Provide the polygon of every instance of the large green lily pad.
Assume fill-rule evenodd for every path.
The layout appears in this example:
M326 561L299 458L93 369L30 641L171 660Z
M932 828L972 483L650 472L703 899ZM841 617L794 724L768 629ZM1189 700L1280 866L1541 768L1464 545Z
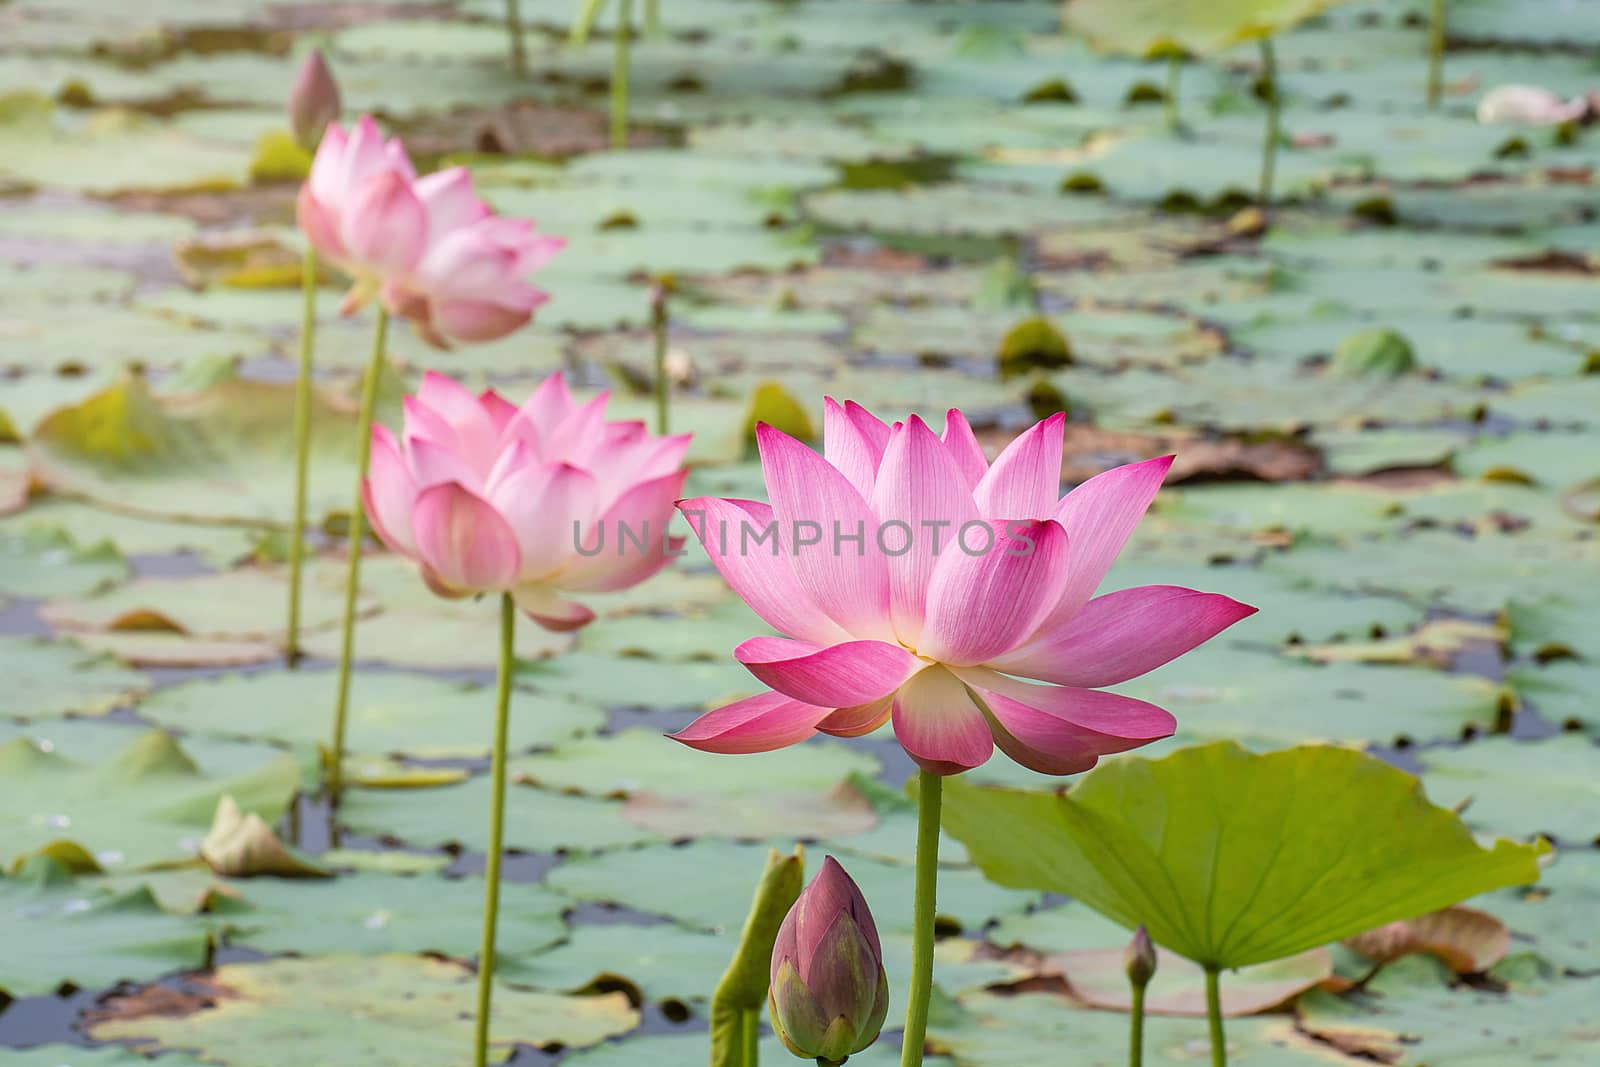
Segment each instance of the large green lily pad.
M286 958L219 968L209 980L220 991L216 1006L185 1015L115 1018L115 1014L90 1026L89 1033L98 1040L144 1039L164 1048L195 1049L210 1062L239 1067L294 1067L311 1054L333 1062L385 1062L400 1067L426 1067L469 1062L477 979L466 967L442 960L399 955L365 957L332 955L311 959ZM640 1019L621 993L574 997L528 992L502 984L496 992L491 1032L492 1062L503 1062L512 1043L582 1047L631 1030ZM315 1034L315 1052L307 1044L307 1034Z
M1223 742L1181 750L1159 761L1128 757L1101 765L1063 795L968 786L957 778L946 788L945 823L986 873L1004 885L1067 893L1130 928L1144 923L1155 941L1209 968L1231 968L1280 959L1394 920L1442 907L1491 888L1537 880L1537 849L1504 841L1484 850L1452 812L1429 803L1415 778L1362 753L1330 747L1299 747L1259 756Z

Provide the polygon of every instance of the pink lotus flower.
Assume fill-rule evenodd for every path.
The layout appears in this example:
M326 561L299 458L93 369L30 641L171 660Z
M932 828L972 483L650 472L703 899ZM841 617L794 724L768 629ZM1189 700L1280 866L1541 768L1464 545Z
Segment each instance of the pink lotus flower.
M815 878L805 887L779 927L771 962L768 1002L775 1033L796 1056L839 1065L877 1040L888 1010L888 984L878 932L864 896L851 878L832 857L827 857Z
M606 422L604 394L581 406L575 403L560 373L549 376L519 409L491 389L478 396L450 378L429 371L415 396L406 398L404 430L398 438L384 425L373 426L371 473L362 486L366 509L377 534L391 549L417 562L429 587L442 596L461 597L488 592L510 592L521 611L551 630L574 630L593 620L593 612L563 594L619 590L640 582L664 567L683 542L665 534L686 474L681 465L690 436L651 437L641 422Z
M1095 590L1153 499L1173 457L1130 464L1098 475L1058 500L1064 419L1055 415L1018 436L990 465L960 411L951 410L941 439L916 416L890 427L853 402L842 407L829 399L825 417L825 458L769 426L756 431L771 504L705 497L679 503L719 571L755 612L786 637L753 637L734 654L770 691L706 714L673 737L689 746L713 752L758 752L791 745L819 732L848 737L869 733L891 718L898 741L923 770L944 776L984 764L996 746L1022 765L1049 774L1071 774L1092 767L1099 756L1141 746L1174 733L1174 718L1150 703L1099 690L1150 671L1216 635L1256 609L1220 595L1169 586L1144 586L1094 597Z
M463 167L450 168L418 179L399 139L386 142L370 116L363 116L348 135L336 123L328 126L297 202L298 222L319 254L352 276L355 282L341 309L349 315L381 291L386 307L411 321L425 339L444 349L453 341L486 341L501 338L526 324L547 295L526 279L565 245L561 239L537 233L531 220L495 216L474 191L470 173Z

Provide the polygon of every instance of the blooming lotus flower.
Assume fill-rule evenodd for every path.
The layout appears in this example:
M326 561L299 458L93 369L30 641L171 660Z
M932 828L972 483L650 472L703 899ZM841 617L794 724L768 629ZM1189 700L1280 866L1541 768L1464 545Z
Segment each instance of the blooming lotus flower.
M341 109L341 99L338 87L320 49L313 49L307 56L297 74L288 97L286 108L292 131L298 143L308 150L316 150L327 126L338 119Z
M694 748L733 753L774 750L821 732L846 737L868 733L890 719L900 744L925 771L941 775L959 773L989 760L995 746L1026 767L1052 775L1091 768L1099 756L1135 748L1174 733L1174 717L1148 702L1100 690L1160 667L1256 610L1227 597L1173 586L1143 586L1094 597L1096 589L1156 494L1173 457L1131 464L1097 475L1058 500L1064 417L1057 414L1025 431L990 464L961 413L952 409L942 438L915 416L889 427L855 403L840 406L829 399L826 406L823 456L766 425L756 431L770 503L704 498L680 503L717 569L758 615L786 637L756 636L734 650L737 657L770 691L712 711L673 737Z
M1543 88L1523 85L1505 85L1491 90L1480 101L1477 113L1478 121L1483 124L1499 124L1503 123L1542 126L1555 125L1581 119L1589 109L1589 100L1580 96L1568 101Z
M526 279L565 245L561 239L537 233L531 220L495 216L475 192L469 171L459 166L418 178L398 138L386 142L370 116L363 116L348 135L336 123L328 127L296 204L299 224L319 254L356 280L341 309L348 315L380 292L390 311L412 321L422 337L445 349L454 341L486 341L501 338L526 324L547 295Z
M664 567L683 542L665 534L686 474L681 465L690 435L655 437L639 422L605 420L606 394L578 406L559 373L549 376L519 408L491 390L476 395L448 377L426 373L416 395L406 398L403 431L397 436L382 424L373 426L371 469L362 493L374 529L389 548L417 562L430 589L445 597L462 597L488 592L510 592L520 610L550 630L573 630L593 620L593 611L565 597L565 593L614 591L636 584Z
M857 885L832 857L827 857L816 877L801 893L781 924L773 951L768 999L774 1030L794 1055L836 1065L876 1041L888 1009L888 986L879 937L869 908Z

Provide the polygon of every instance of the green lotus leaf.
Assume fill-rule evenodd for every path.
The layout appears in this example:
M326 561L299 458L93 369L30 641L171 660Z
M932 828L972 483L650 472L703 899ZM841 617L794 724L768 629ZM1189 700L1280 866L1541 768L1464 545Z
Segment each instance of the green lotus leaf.
M1064 8L1066 23L1103 51L1144 56L1185 52L1204 55L1223 51L1237 44L1278 33L1346 0L1207 0L1201 4L1187 0L1068 0Z
M975 787L955 778L946 787L945 824L986 874L1003 885L1069 894L1130 929L1144 923L1155 941L1207 968L1229 969L1288 957L1394 920L1421 914L1494 888L1537 881L1539 847L1501 841L1485 850L1453 812L1429 803L1416 778L1364 753L1334 747L1304 746L1256 756L1227 741L1182 750L1161 760L1127 758L1105 763L1062 794Z

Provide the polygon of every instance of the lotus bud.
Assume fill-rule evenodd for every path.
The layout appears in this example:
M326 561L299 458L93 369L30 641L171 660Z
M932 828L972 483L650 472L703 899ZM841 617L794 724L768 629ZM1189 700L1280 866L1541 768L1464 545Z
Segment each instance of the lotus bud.
M308 151L315 151L328 124L337 120L341 110L341 101L338 87L320 49L313 49L307 56L295 78L287 100L287 113L296 141Z
M829 856L815 879L804 889L779 928L772 959L768 999L774 1030L793 1054L832 1067L875 1042L888 1010L888 987L879 938L868 906L858 887L839 864Z
M1137 929L1125 953L1125 971L1131 983L1137 988L1142 988L1148 985L1156 972L1157 966L1157 956L1152 942L1145 927L1141 924Z

